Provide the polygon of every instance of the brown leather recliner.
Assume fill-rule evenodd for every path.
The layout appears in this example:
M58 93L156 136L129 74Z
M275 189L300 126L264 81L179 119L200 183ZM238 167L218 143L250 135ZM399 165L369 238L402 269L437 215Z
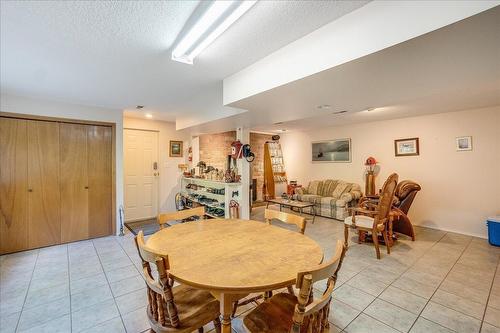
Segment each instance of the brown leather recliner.
M421 186L418 184L410 180L404 180L399 182L397 186L395 196L397 199L393 206L394 208L398 210L400 214L393 222L393 231L400 233L405 234L413 238L411 239L415 241L415 236L412 224L408 217L408 212L417 192L421 190Z

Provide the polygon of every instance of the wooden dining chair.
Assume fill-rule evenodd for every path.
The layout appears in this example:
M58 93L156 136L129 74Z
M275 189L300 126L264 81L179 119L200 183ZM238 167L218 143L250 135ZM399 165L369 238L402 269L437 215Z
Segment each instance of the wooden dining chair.
M288 293L280 293L266 300L247 314L243 320L243 326L247 332L254 333L325 333L329 332L329 316L330 304L337 279L338 273L341 267L347 248L340 240L337 242L335 254L332 259L324 263L313 269L304 271L298 273L296 281L296 285L300 290L299 295L295 296ZM318 299L314 300L312 294L312 287L314 283L328 278L326 289Z
M272 220L275 219L279 220L287 224L295 225L299 229L300 233L304 234L306 226L306 221L305 217L294 214L287 213L275 210L265 209L264 217L266 222L269 224L272 224Z
M167 223L168 226L168 221L173 221L186 219L192 217L197 217L201 219L205 217L205 206L199 206L199 207L172 212L166 213L162 213L157 216L157 222L160 226L160 230L164 228Z
M347 247L349 234L349 229L355 229L364 232L372 232L372 237L376 252L377 259L380 259L380 253L378 236L381 232L385 242L388 254L390 254L390 249L388 237L387 226L389 219L392 205L398 181L398 175L394 173L388 177L383 186L378 201L374 202L369 200L363 201L360 206L352 209L352 215L345 218L344 225L345 244Z
M295 225L299 230L300 234L304 234L306 226L306 221L304 217L297 215L269 209L265 209L264 217L266 222L270 225L272 225L272 220L275 219L279 220L287 224ZM236 301L233 303L233 307L232 316L234 317L239 306L243 306L250 303L254 302L264 297L267 298L272 296L272 291L268 291L268 292L249 298L242 300ZM290 294L294 295L293 285L287 287Z
M149 248L145 245L143 232L141 230L135 238L135 240L139 255L142 261L143 273L147 288L148 305L147 308L147 315L152 331L156 333L185 333L198 329L199 332L203 332L203 326L213 321L216 332L220 333L221 329L220 314L220 303L207 291L200 290L183 284L173 287L173 281L169 276L169 266L168 255L160 253ZM155 266L158 274L156 278L152 275L152 265Z

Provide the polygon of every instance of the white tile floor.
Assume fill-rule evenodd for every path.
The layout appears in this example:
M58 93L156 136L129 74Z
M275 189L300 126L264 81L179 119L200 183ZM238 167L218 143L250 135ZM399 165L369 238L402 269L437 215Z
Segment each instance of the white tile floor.
M376 260L373 246L353 243L349 248L331 306L331 332L500 332L500 271L499 267L500 249L488 245L486 240L429 229L417 228L417 242L402 237L393 248L390 256L383 254L382 260ZM149 329L145 313L146 300L145 285L139 273L140 264L131 235L123 237L109 237L13 254L0 257L0 332L142 332ZM307 226L306 234L322 245L327 257L332 255L336 240L343 238L343 224L331 219L317 218L315 224ZM262 220L262 208L255 210L254 218ZM233 323L234 330L240 331L240 316ZM243 314L253 307L249 305L239 309L238 313Z

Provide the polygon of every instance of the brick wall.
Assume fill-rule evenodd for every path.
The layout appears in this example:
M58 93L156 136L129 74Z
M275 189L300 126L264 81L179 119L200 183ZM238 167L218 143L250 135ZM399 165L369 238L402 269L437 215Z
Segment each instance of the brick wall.
M236 131L227 132L215 134L201 135L199 138L199 160L218 169L225 170L226 166L227 159L227 155L231 154L231 143L236 140Z
M271 140L271 135L256 133L250 133L250 143L252 151L255 155L255 159L252 163L252 178L257 179L257 200L262 200L262 190L264 179L264 146L265 142Z

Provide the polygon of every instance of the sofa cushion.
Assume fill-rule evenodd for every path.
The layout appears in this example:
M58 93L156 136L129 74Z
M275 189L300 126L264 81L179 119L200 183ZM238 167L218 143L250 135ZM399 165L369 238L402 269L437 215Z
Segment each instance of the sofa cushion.
M309 194L305 194L300 197L300 200L305 202L316 203L318 199L322 198L322 197L318 195Z
M323 182L323 189L321 195L326 197L330 197L332 192L333 192L338 182L338 180L337 180L328 179Z
M311 181L309 184L307 191L308 194L317 195L321 195L323 186L323 182L318 180L314 180L316 181Z
M350 188L349 184L341 181L339 181L335 189L332 193L331 196L335 198L340 198L340 197L348 187Z

